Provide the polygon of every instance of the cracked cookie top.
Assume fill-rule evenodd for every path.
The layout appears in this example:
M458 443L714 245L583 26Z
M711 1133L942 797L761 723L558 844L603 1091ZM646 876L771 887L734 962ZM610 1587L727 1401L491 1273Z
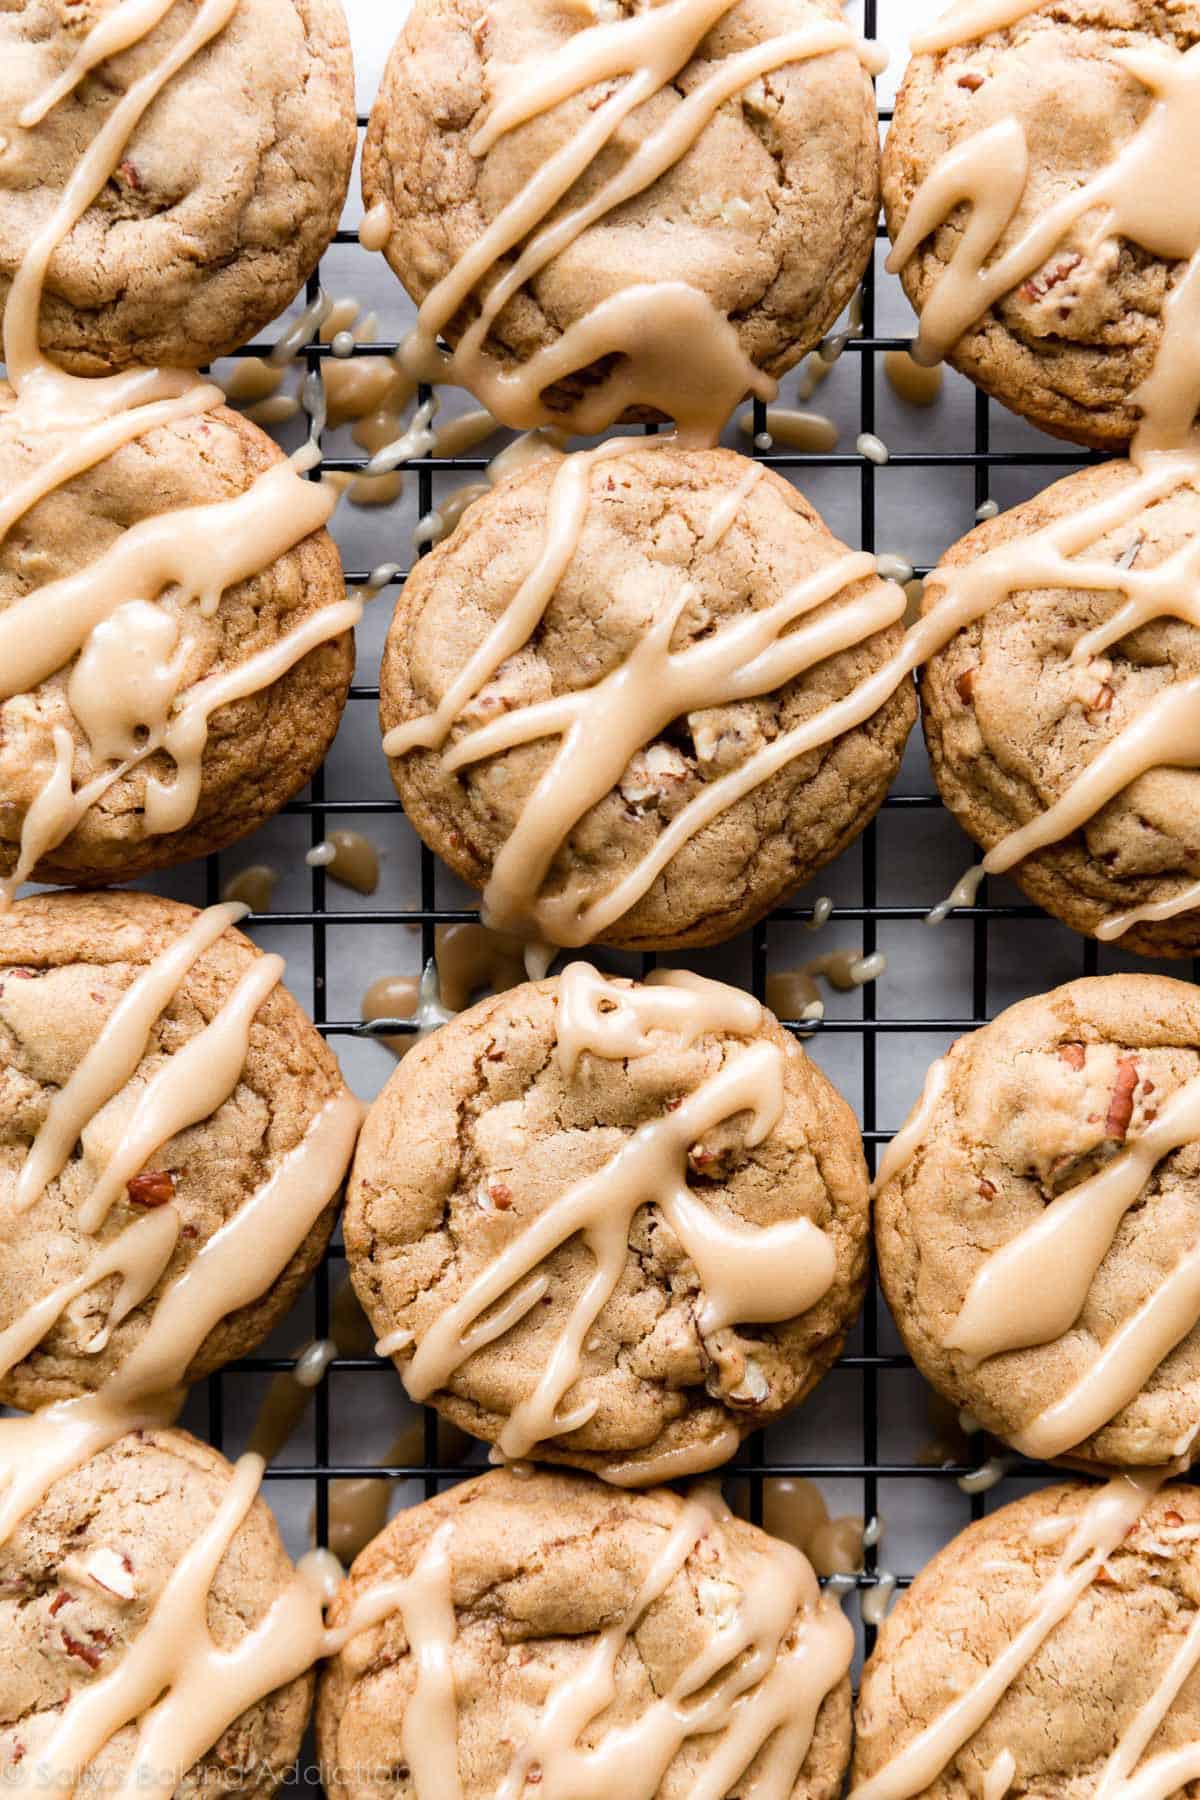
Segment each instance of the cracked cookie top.
M207 1245L285 1168L329 1103L346 1096L336 1062L295 1001L278 984L283 968L228 925L229 908L202 913L173 901L131 893L32 895L0 916L0 1367L0 1400L29 1409L101 1388L144 1342L166 1292L195 1268ZM193 1380L252 1348L280 1321L319 1260L336 1216L336 1196L317 1211L274 1283L265 1264L258 1296L217 1318L186 1373ZM247 1237L261 1258L277 1231L262 1211ZM203 1308L208 1261L191 1289L195 1308ZM291 1195L291 1212L313 1200L314 1174L303 1195ZM80 1068L98 1043L99 1065ZM127 1018L135 989L140 1018Z
M240 0L221 32L173 77L134 128L118 167L50 261L39 319L42 348L52 360L82 375L143 363L194 369L248 341L292 300L332 238L345 197L356 141L352 65L347 27L339 0ZM164 59L192 24L195 8L175 6L130 48L101 63L29 130L19 125L18 113L65 72L91 30L110 9L99 0L18 0L0 10L0 119L6 144L0 160L0 305L36 234L44 227L77 163L122 98Z
M1029 1455L1152 1467L1192 1453L1200 1421L1200 1006L1192 985L1151 974L1084 979L1019 1003L956 1045L934 1069L903 1149L884 1169L874 1211L880 1274L897 1325L920 1370L948 1399Z
M1139 422L1135 391L1150 373L1162 340L1164 309L1188 268L1188 202L1183 200L1173 226L1164 229L1153 204L1165 180L1181 187L1191 168L1165 172L1162 156L1186 157L1183 135L1174 125L1156 139L1154 117L1161 98L1160 77L1181 73L1180 56L1200 44L1200 7L1171 0L1056 0L982 36L955 35L953 21L946 26L950 47L914 56L901 85L883 156L883 195L890 234L897 241L927 179L945 182L920 243L905 242L900 277L918 315L953 287L946 274L956 256L973 263L969 230L990 271L1012 268L1007 286L977 318L957 318L947 358L993 396L1052 434L1111 451L1129 442ZM960 157L957 179L949 179L950 156ZM1051 214L1061 215L1061 230L1045 230Z
M459 875L488 891L491 922L517 928L521 912L551 941L663 948L718 942L746 926L837 854L871 819L895 774L916 707L907 679L861 722L834 735L833 705L857 693L900 644L903 595L876 575L872 558L851 555L789 483L732 452L613 441L583 458L534 461L468 508L455 532L410 574L391 624L381 669L381 710L395 783L414 827ZM811 744L789 753L788 733L811 728ZM470 674L481 654L491 673Z
M639 986L573 963L561 977L512 989L471 1009L410 1052L368 1114L348 1191L344 1235L356 1292L410 1391L506 1454L584 1466L621 1485L640 1485L725 1462L742 1437L803 1400L835 1358L860 1302L865 1272L866 1176L858 1131L850 1110L800 1047L750 995L678 972Z
M850 1749L850 1628L835 1599L822 1599L801 1553L728 1514L714 1491L684 1497L666 1489L628 1496L564 1472L489 1473L399 1514L358 1558L329 1615L334 1626L400 1576L422 1599L359 1635L325 1666L317 1700L317 1738L324 1785L332 1800L366 1800L382 1788L407 1798L417 1790L487 1800L499 1794L584 1793L634 1800L718 1800L759 1791L790 1800L832 1800L840 1791ZM450 1685L431 1683L421 1665L450 1671Z
M588 225L507 303L490 332L487 348L505 365L528 360L618 290L650 282L686 282L733 321L745 355L768 374L781 374L818 341L847 302L871 254L878 200L877 125L871 85L852 46L761 73L724 101L697 137L655 180ZM471 144L498 94L507 93L515 75L528 88L553 55L588 29L637 15L623 0L564 6L549 0L503 0L482 10L462 0L417 0L385 70L363 149L363 192L367 208L386 203L392 220L385 255L418 302L479 242L507 204L526 192L554 154L580 136L620 86L609 74L558 100L476 155ZM681 118L685 101L730 58L766 42L840 17L833 0L740 0L716 20L673 80L661 79L548 214L552 223L591 200L655 132ZM444 334L455 343L472 315L465 306ZM597 366L581 372L585 383L604 372Z

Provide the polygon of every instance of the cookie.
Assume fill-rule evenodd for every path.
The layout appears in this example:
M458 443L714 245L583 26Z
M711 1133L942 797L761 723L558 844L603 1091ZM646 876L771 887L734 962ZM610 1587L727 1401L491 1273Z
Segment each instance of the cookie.
M332 239L344 203L356 141L353 75L346 22L338 0L238 0L214 35L170 74L168 60L202 24L194 7L160 7L161 21L141 30L130 47L82 72L76 58L91 55L109 10L97 0L18 0L0 19L0 297L1 307L16 273L90 147L134 87L161 71L166 83L132 125L114 170L51 259L40 315L41 347L54 362L85 375L142 363L194 369L247 342L291 301ZM70 71L82 77L45 109Z
M10 495L43 480L53 487L12 523L0 547L0 871L12 875L28 831L25 874L50 883L120 881L225 847L273 816L315 773L336 733L351 678L354 653L340 559L322 524L330 509L329 496L289 471L278 448L259 429L225 406L188 414L133 439L65 482L53 483L49 467L64 451L63 431L35 426L10 389L0 387L0 488ZM206 593L203 548L186 558L187 591L165 569L147 534L188 530L188 511L211 506L225 510L199 514L203 540L226 549L242 536L241 566L261 570L218 591ZM30 809L66 782L53 823ZM224 680L246 689L223 702L202 684ZM208 723L187 720L188 706L208 711Z
M225 906L205 912L146 894L65 894L31 896L0 919L0 1400L29 1409L93 1390L136 1367L142 1389L176 1384L146 1381L146 1362L180 1347L180 1281L190 1278L184 1325L211 1312L212 1324L183 1362L192 1380L253 1349L282 1318L315 1268L330 1234L359 1116L329 1051L279 981L284 966L228 927L241 909ZM230 1261L245 1293L222 1296Z
M573 963L561 977L509 990L474 1007L412 1050L369 1112L348 1190L344 1237L355 1291L413 1398L429 1400L456 1424L499 1445L503 1455L572 1463L622 1485L640 1485L724 1462L742 1438L804 1399L833 1361L861 1302L865 1276L866 1178L859 1134L850 1110L799 1046L749 994L678 971L641 986Z
M1123 460L1082 470L969 533L947 553L926 585L925 624L934 629L946 600L964 610L933 643L921 687L923 724L934 774L945 803L994 865L1010 871L1032 900L1074 928L1147 956L1184 956L1200 948L1200 848L1195 825L1200 788L1187 733L1200 673L1200 615L1195 614L1192 554L1200 524L1200 466L1188 459L1141 472Z
M1186 1792L1200 1769L1200 1694L1193 1676L1200 1649L1194 1622L1200 1579L1200 1500L1192 1486L1140 1487L1120 1477L1103 1487L1074 1482L1042 1489L972 1524L938 1554L899 1598L864 1669L856 1713L850 1800L916 1800L916 1796L1129 1794L1162 1796Z
M855 41L831 0L719 0L653 17L620 2L562 8L545 0L503 0L482 18L461 0L418 0L407 18L385 71L363 146L363 196L387 259L423 312L429 348L437 335L459 348L458 373L507 423L538 424L537 400L589 432L633 407L675 414L689 380L679 356L682 332L708 351L705 379L719 384L718 367L736 369L722 408L725 417L760 371L779 376L819 340L849 299L872 254L878 199L877 120L871 87ZM604 417L579 415L602 385L619 395ZM528 243L543 224L554 234Z
M329 1800L360 1800L378 1792L382 1773L399 1800L456 1794L463 1800L539 1791L556 1800L584 1793L634 1800L727 1800L762 1789L785 1800L834 1800L848 1762L851 1629L834 1600L822 1598L804 1556L729 1515L714 1492L685 1499L667 1490L622 1497L585 1478L557 1473L496 1471L398 1515L358 1558L329 1615L335 1626L385 1585L401 1580L399 1610L353 1640L322 1672L317 1707L318 1750Z
M295 1577L270 1510L259 1498L226 1528L217 1513L230 1503L234 1472L223 1457L181 1430L132 1431L60 1477L37 1507L15 1526L0 1547L0 1772L14 1786L28 1771L44 1770L48 1783L66 1792L68 1767L85 1786L118 1793L130 1779L157 1788L162 1764L142 1762L153 1702L180 1705L173 1656L181 1659L184 1676L205 1679L203 1623L206 1619L210 1647L229 1657L263 1622ZM297 1755L312 1703L313 1677L306 1673L269 1692L233 1719L184 1777L176 1792L270 1796ZM199 1620L184 1597L185 1560L213 1532L228 1544L199 1595ZM255 1670L208 1669L203 1703L262 1675L261 1662ZM66 1732L87 1760L81 1772L60 1754ZM180 1752L180 1739L155 1745L159 1757ZM161 1689L143 1660L149 1652L161 1666Z
M925 356L946 357L988 393L1055 436L1113 451L1127 443L1138 426L1144 384L1162 347L1167 317L1196 246L1191 219L1172 203L1193 178L1188 124L1196 105L1195 75L1183 58L1200 40L1200 12L1148 0L1063 0L1063 4L1010 8L993 31L951 22L923 34L932 47L911 61L899 93L883 157L883 195L895 267L920 321Z
M899 763L915 709L911 683L899 674L879 692L868 684L899 647L904 593L876 576L873 557L847 551L788 482L728 450L683 450L670 443L612 440L587 454L532 462L468 508L454 533L414 568L397 605L381 665L381 716L395 784L415 829L457 874L484 891L489 924L571 946L595 941L646 950L708 944L733 936L838 854L876 813Z
M960 1040L928 1077L925 1098L885 1159L874 1207L880 1277L901 1334L924 1376L955 1405L1031 1456L1120 1465L1158 1465L1189 1455L1200 1425L1200 999L1194 986L1158 975L1118 975L1080 980L1012 1006L988 1026Z

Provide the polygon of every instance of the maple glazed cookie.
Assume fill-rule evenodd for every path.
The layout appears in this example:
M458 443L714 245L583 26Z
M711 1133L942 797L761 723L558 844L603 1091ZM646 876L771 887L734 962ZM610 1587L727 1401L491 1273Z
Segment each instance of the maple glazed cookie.
M328 1241L360 1116L329 1051L280 983L283 960L262 954L231 927L244 909L226 905L203 912L142 893L31 896L0 919L0 1400L27 1408L123 1384L151 1394L209 1372L260 1343L291 1305Z
M920 318L923 353L932 360L944 355L989 393L1052 434L1101 448L1118 448L1133 436L1173 302L1179 298L1178 328L1185 340L1190 331L1183 280L1200 245L1191 188L1195 178L1195 115L1200 102L1200 11L1155 0L1065 0L1052 6L1017 0L991 10L957 9L913 40L914 56L901 86L883 157L883 191L895 267Z
M316 1741L329 1800L366 1800L386 1786L404 1800L484 1800L540 1794L554 1800L585 1794L632 1800L724 1800L761 1793L785 1800L834 1800L849 1758L851 1629L834 1598L822 1598L809 1565L797 1550L730 1516L714 1491L684 1497L664 1489L628 1497L564 1473L496 1471L399 1514L358 1558L330 1614L333 1624L399 1581L396 1611L325 1666L318 1693Z
M314 774L336 733L352 674L355 603L347 602L339 555L324 526L333 500L320 484L304 482L265 433L223 405L197 410L216 391L201 389L191 410L132 439L64 481L54 466L78 441L0 386L0 485L16 514L0 520L0 872L56 882L122 880L224 847L271 817Z
M314 1679L306 1673L280 1683L270 1682L269 1661L249 1642L296 1576L270 1511L218 1453L180 1430L130 1431L64 1473L22 1519L6 1521L0 1567L0 1782L104 1792L167 1791L162 1775L183 1752L178 1792L269 1797L297 1755L311 1707ZM224 1693L235 1685L228 1663L237 1650L257 1664L245 1684L268 1682L267 1693L244 1693L245 1709L227 1723L218 1716ZM212 1542L212 1576L197 1581L196 1555L207 1553ZM217 1732L208 1736L204 1721L213 1708ZM184 1750L198 1739L195 1761Z
M1103 1487L1076 1482L1046 1487L973 1523L927 1564L884 1622L863 1674L855 1717L855 1747L848 1800L949 1800L950 1795L1095 1795L1157 1800L1189 1792L1200 1773L1200 1690L1195 1679L1200 1643L1195 1621L1200 1574L1200 1499L1193 1487L1116 1479Z
M412 1050L369 1112L348 1190L344 1237L356 1292L411 1393L515 1459L531 1455L588 1468L621 1485L641 1485L725 1462L744 1436L801 1401L833 1361L861 1302L865 1274L866 1174L857 1127L848 1106L771 1015L746 993L678 971L641 986L575 963L560 977L510 990L472 1008Z
M1200 1424L1200 999L1194 986L1158 975L1116 975L1080 980L1011 1007L985 1028L963 1038L930 1072L923 1099L883 1160L875 1203L875 1231L882 1283L899 1329L920 1370L944 1396L1030 1456L1121 1465L1157 1465L1192 1456Z
M135 108L111 169L98 166L95 197L50 259L40 318L41 347L54 362L84 375L144 362L194 369L248 341L291 301L333 237L346 193L356 140L352 65L347 27L339 0L209 0L205 7L162 3L127 25L97 0L18 0L0 15L0 303L75 172L121 108ZM136 87L161 70L165 86L137 103ZM176 69L165 66L194 42L196 51Z
M416 0L387 65L363 148L363 193L389 263L422 308L421 337L427 353L439 335L458 348L453 372L509 424L537 424L539 401L560 416L574 406L580 430L590 430L642 406L682 418L688 390L705 382L724 389L724 416L763 372L780 375L817 342L846 304L872 253L878 202L878 141L873 94L859 45L831 0L674 0L664 9L638 10L625 2L563 7L546 0L497 0L482 14L462 0Z
M922 717L933 770L944 801L967 832L987 851L987 872L1009 871L1035 902L1076 929L1148 956L1184 956L1200 949L1200 772L1195 720L1200 702L1200 616L1195 599L1197 534L1200 529L1200 465L1191 457L1141 472L1122 460L1072 474L1031 500L974 529L948 552L926 584L925 627L936 631L939 617L950 623L933 641L922 679Z
M904 593L877 576L873 556L847 551L789 483L732 452L617 439L574 457L536 460L468 508L454 533L416 566L402 592L388 636L381 670L381 716L395 783L414 827L459 875L483 890L488 923L565 945L602 942L643 949L709 944L732 936L839 853L875 814L897 769L914 714L913 688L903 668L882 676L899 651Z

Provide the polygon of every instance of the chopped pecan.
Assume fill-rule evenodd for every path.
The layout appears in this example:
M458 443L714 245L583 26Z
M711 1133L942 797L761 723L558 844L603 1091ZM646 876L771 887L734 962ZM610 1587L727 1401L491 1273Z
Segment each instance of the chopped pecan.
M989 1200L995 1197L998 1190L995 1185L985 1178L981 1178L978 1185L978 1190L981 1197Z
M984 77L976 71L969 70L962 73L957 79L957 85L969 91L976 91L983 85Z
M72 1595L64 1589L60 1589L54 1596L49 1609L51 1616L56 1616L63 1606L70 1601Z
M1019 290L1019 297L1025 300L1039 300L1061 282L1083 261L1078 252L1069 252L1054 263L1022 284Z
M1136 1060L1126 1057L1118 1060L1116 1079L1105 1122L1106 1137L1124 1141L1133 1111L1134 1095L1138 1081Z
M1082 1043L1073 1041L1061 1044L1058 1048L1058 1056L1070 1067L1075 1070L1081 1070L1084 1066L1086 1055L1085 1048Z
M149 1207L156 1207L167 1203L174 1198L175 1190L174 1176L168 1171L144 1171L127 1182L128 1197L131 1204Z
M955 682L956 691L964 704L970 704L973 698L975 682L976 668L972 667L961 674Z
M93 1670L98 1668L102 1660L102 1652L93 1645L76 1640L65 1630L61 1633L63 1643L69 1655L82 1661Z

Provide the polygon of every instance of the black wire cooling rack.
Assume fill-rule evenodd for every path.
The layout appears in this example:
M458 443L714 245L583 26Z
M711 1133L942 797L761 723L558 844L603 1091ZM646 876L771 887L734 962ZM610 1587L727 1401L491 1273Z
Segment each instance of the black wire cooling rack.
M856 1348L836 1365L860 1383L861 1454L853 1461L785 1460L771 1454L770 1433L751 1436L727 1473L748 1489L751 1518L762 1518L764 1481L785 1475L859 1482L864 1520L879 1512L880 1483L938 1479L946 1489L989 1454L984 1438L972 1437L967 1459L933 1468L918 1460L888 1460L881 1446L881 1378L913 1367L908 1357L881 1347L886 1315L873 1270ZM947 929L971 934L970 1016L951 1018L886 1012L887 988L863 987L861 1018L834 1017L804 1028L806 1038L847 1032L859 1040L862 1129L871 1168L891 1133L881 1129L877 1109L879 1047L882 1034L953 1036L987 1022L990 931L1001 921L1045 919L1035 906L990 900L986 884L976 907ZM473 911L437 906L435 857L420 847L419 906L403 909L331 907L323 868L312 869L309 909L272 912L260 922L310 928L312 941L311 1013L321 1033L333 1041L396 1030L395 1026L328 1017L326 992L327 935L331 927L397 926L419 929L422 964L434 954L436 926L478 917ZM422 1461L402 1466L338 1460L331 1453L331 1379L327 1376L315 1394L312 1461L269 1466L266 1481L311 1484L317 1542L326 1541L330 1481L340 1477L380 1476L420 1482L427 1497L478 1469L439 1463L435 1414L426 1410ZM888 468L967 468L973 472L975 506L988 502L993 469L1045 469L1045 480L1090 460L1088 453L1039 440L1031 452L992 449L990 402L976 391L970 449L901 451L889 456ZM832 919L860 923L863 955L876 951L880 926L923 919L926 905L880 904L879 823L872 824L847 856L861 859L861 905L836 905ZM791 471L833 467L858 484L861 547L875 553L877 485L887 472L858 453L805 454L758 450L757 445L745 451L769 467ZM876 277L869 268L862 287L862 333L846 343L846 354L858 360L858 430L871 434L876 428L875 366L887 350L907 348L907 339L876 335ZM317 775L308 796L285 809L308 818L311 845L324 839L329 819L401 813L395 800L327 799L323 773ZM290 1359L262 1355L247 1357L208 1379L207 1435L218 1449L226 1442L225 1386L249 1372L264 1376L291 1368ZM485 455L423 458L400 465L416 476L419 515L432 510L437 483L487 468ZM765 997L771 928L811 919L811 906L780 906L750 933L750 984L757 998ZM315 1336L328 1334L332 1284L344 1277L344 1253L335 1243L318 1272L315 1293ZM339 1357L329 1374L375 1371L381 1380L397 1381L390 1364L373 1357ZM935 793L891 795L884 813L936 810L942 804ZM1097 944L1080 939L1077 967L1065 969L1058 979L1097 972ZM955 1495L958 1524L981 1515L988 1504L987 1493ZM367 457L323 456L324 471L362 472ZM862 1591L878 1584L877 1549L871 1547L856 1583ZM1012 1458L1008 1479L1042 1478L1044 1466ZM205 864L206 898L217 900L222 877L216 856ZM378 686L355 684L349 705L376 707ZM331 348L315 341L302 353L309 372L317 372ZM864 0L864 35L876 36L878 0ZM389 354L395 342L356 345L354 355ZM765 430L764 406L755 402L754 436ZM364 586L369 570L347 570L351 587ZM916 1570L894 1568L897 1586L907 1586ZM319 268L308 283L307 299L316 299L321 280ZM247 345L238 355L265 355L270 345ZM356 244L356 233L341 229L336 244ZM875 1631L866 1628L865 1647L869 1651Z

